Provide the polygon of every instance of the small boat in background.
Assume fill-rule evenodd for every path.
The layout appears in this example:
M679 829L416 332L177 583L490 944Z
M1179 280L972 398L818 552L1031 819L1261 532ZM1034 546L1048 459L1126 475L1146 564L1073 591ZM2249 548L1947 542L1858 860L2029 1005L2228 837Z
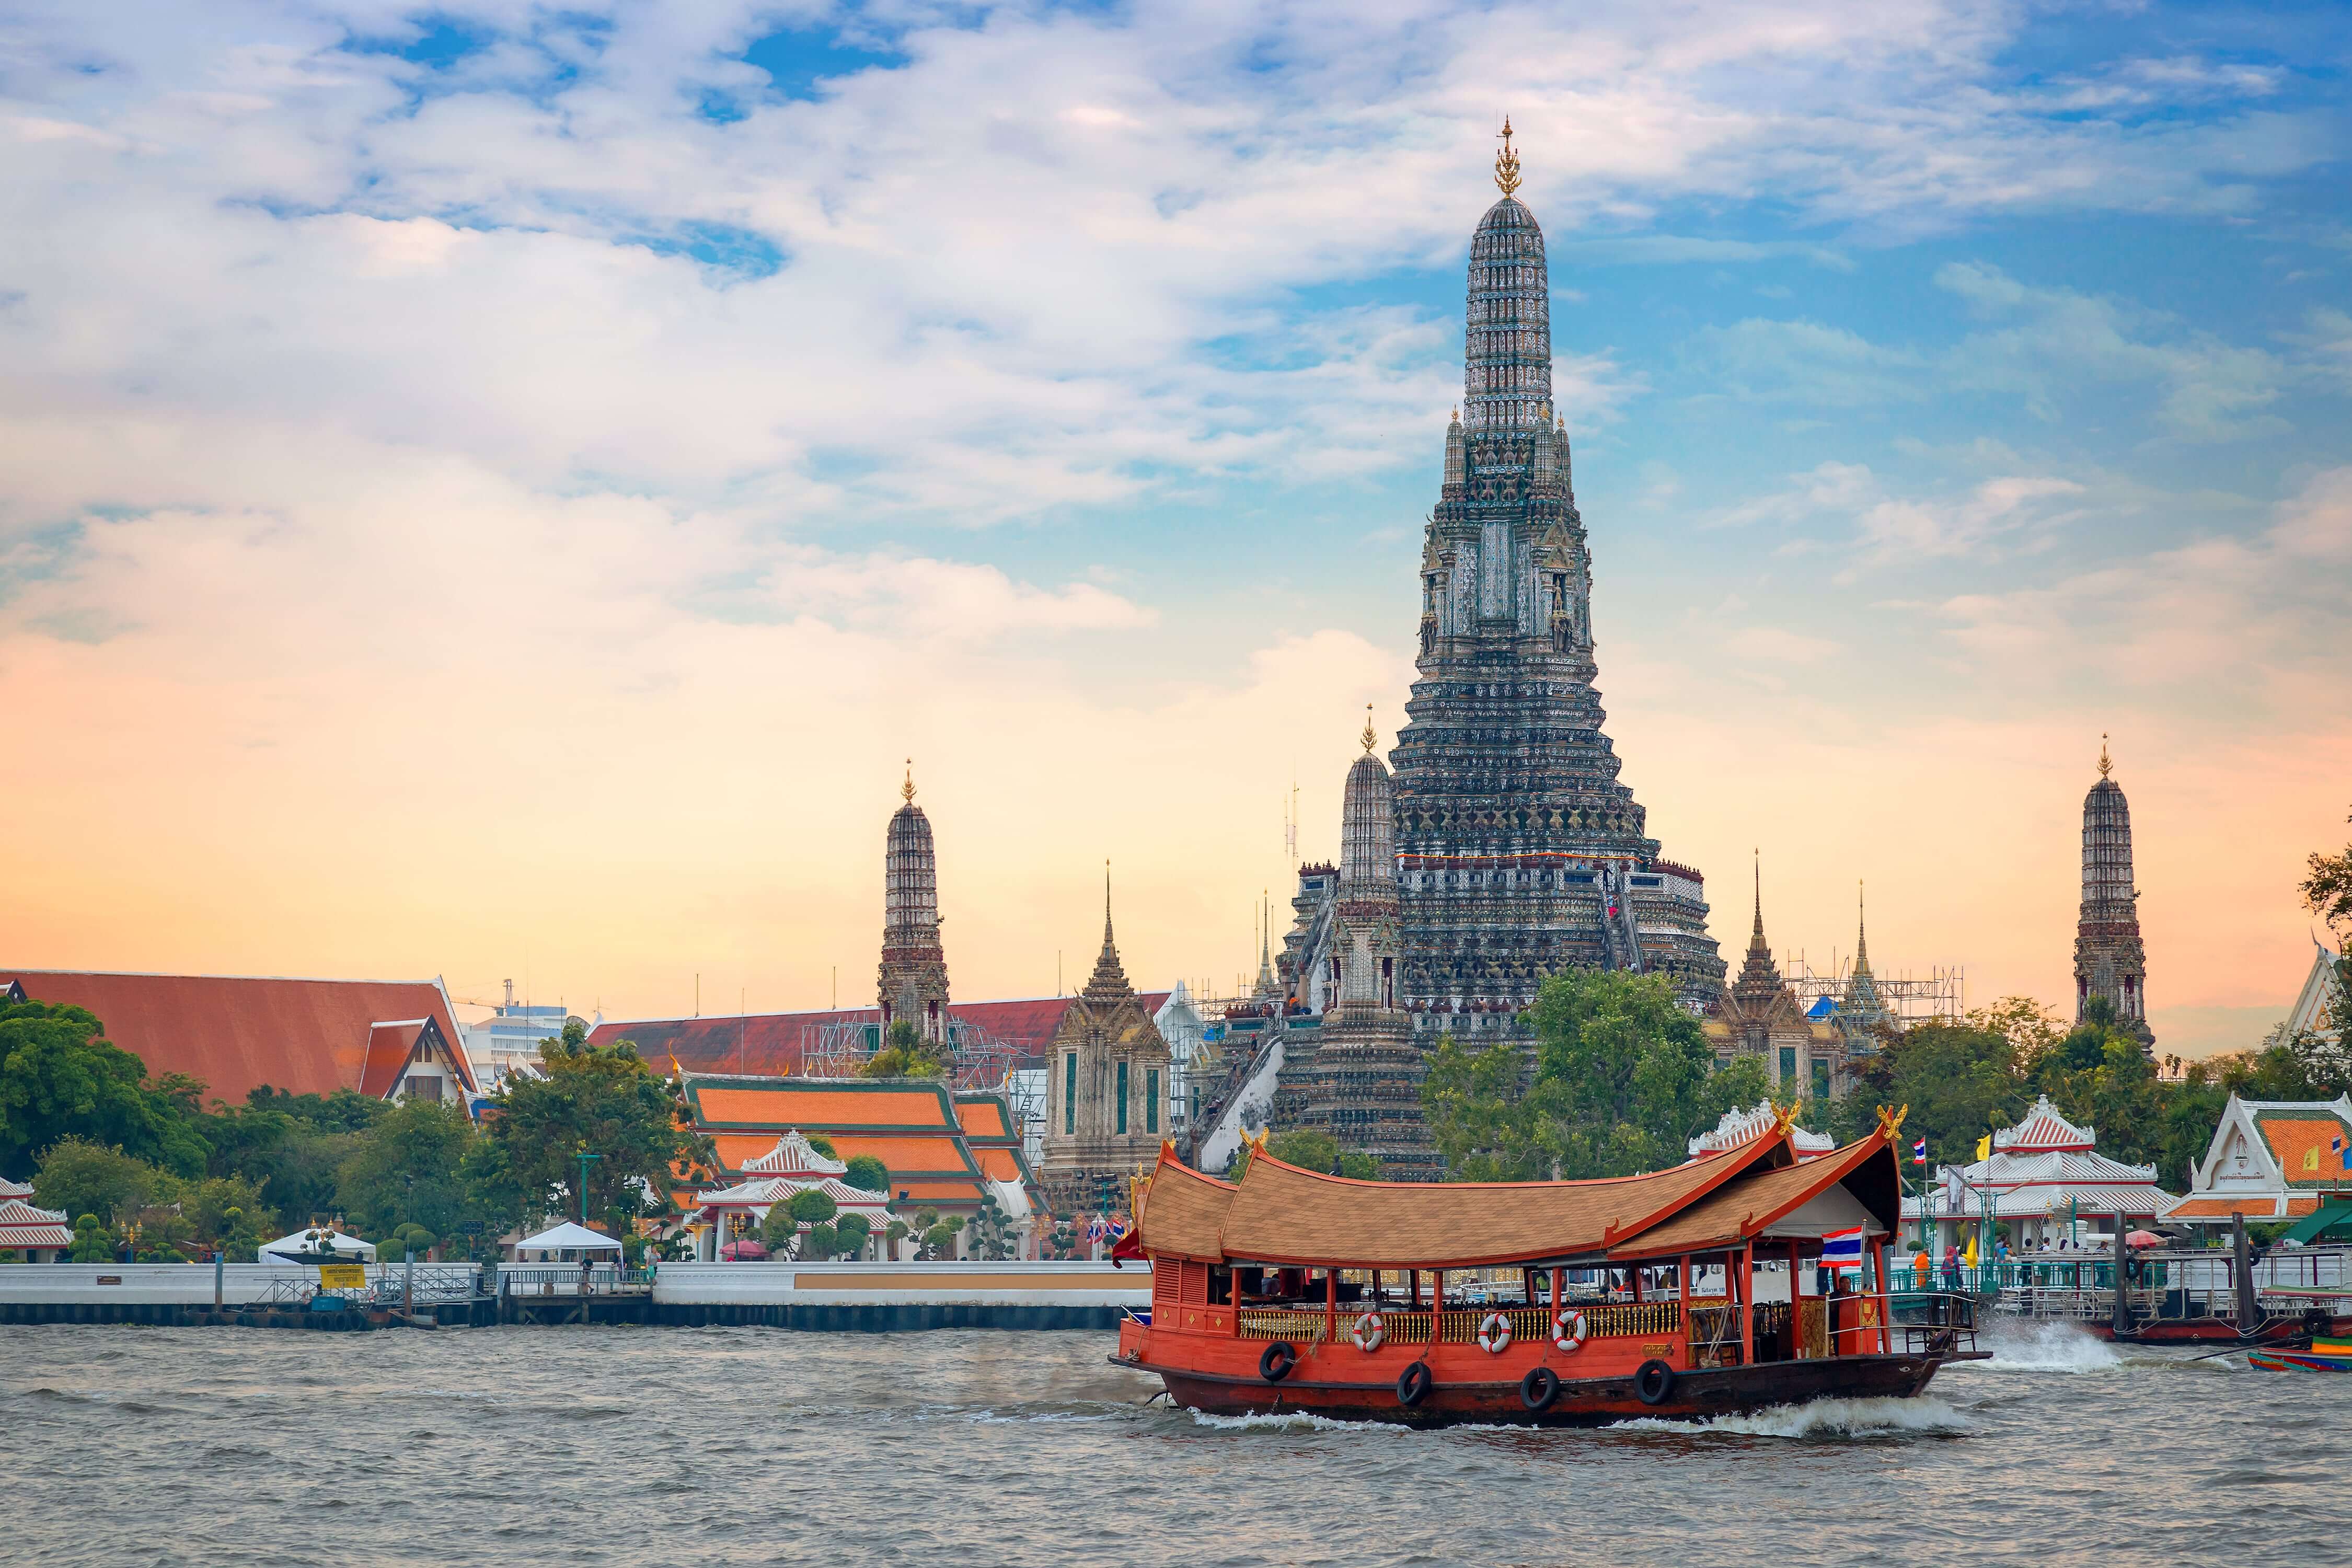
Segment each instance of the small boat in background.
M2248 1365L2259 1370L2352 1373L2352 1340L2315 1337L2306 1351L2272 1347L2247 1352Z

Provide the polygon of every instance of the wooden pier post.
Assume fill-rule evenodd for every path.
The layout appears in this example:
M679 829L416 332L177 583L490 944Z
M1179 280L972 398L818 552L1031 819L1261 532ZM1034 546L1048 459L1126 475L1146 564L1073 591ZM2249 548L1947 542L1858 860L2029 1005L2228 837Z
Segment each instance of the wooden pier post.
M2237 1326L2242 1336L2251 1335L2259 1325L2260 1312L2253 1284L2252 1268L2243 1212L2232 1213L2233 1279Z

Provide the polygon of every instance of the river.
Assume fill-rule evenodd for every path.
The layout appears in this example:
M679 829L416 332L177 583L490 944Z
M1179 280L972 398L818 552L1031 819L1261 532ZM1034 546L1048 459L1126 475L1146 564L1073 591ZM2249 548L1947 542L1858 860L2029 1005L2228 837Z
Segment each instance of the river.
M0 1431L18 1500L0 1558L38 1564L782 1563L1162 1564L1823 1564L1906 1557L1916 1563L2327 1563L2352 1553L2340 1455L2352 1423L2352 1376L2250 1373L2240 1362L2107 1347L2059 1328L1996 1342L1995 1362L1947 1370L1925 1398L1814 1406L1706 1426L1645 1421L1593 1432L1351 1428L1307 1419L1218 1420L1139 1404L1157 1384L1104 1364L1109 1334L967 1332L865 1337L751 1329L503 1329L337 1335L244 1330L62 1326L0 1329Z

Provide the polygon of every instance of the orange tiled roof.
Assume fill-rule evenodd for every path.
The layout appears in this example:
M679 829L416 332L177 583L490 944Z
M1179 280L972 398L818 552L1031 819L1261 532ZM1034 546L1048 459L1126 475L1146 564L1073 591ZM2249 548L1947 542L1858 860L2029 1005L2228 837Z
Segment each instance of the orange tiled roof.
M2188 1197L2165 1211L2164 1218L2225 1218L2233 1214L2242 1214L2251 1219L2265 1220L2278 1217L2278 1198L2256 1194L2233 1197Z
M949 1128L955 1126L945 1093L933 1086L885 1083L814 1085L805 1080L779 1079L774 1088L751 1087L739 1079L721 1084L689 1078L689 1096L706 1125L744 1124L766 1127L829 1130L838 1127Z
M974 1148L973 1153L982 1170L994 1181L1011 1184L1024 1183L1026 1176L1014 1152L1007 1147Z
M402 1020L433 1019L467 1089L477 1086L449 1002L437 981L376 981L46 971L0 968L20 981L29 999L82 1006L99 1018L111 1042L140 1058L152 1076L182 1072L205 1083L209 1097L241 1104L252 1089L267 1084L285 1092L327 1094L342 1088L373 1095L388 1092L398 1075L382 1068L381 1050L404 1060L405 1048L376 1041L375 1026Z
M984 1099L959 1099L955 1107L958 1121L969 1136L990 1139L1005 1139L1013 1136L1006 1124L1004 1109L1002 1102L992 1097Z
M2343 1145L2352 1132L2336 1117L2311 1118L2258 1115L2255 1120L2290 1185L2328 1184L2340 1186L2347 1178ZM2331 1142L2338 1142L2339 1148L2330 1149Z
M1636 1234L1622 1250L1633 1253L1677 1253L1742 1242L1841 1182L1854 1184L1856 1195L1889 1232L1896 1228L1900 1205L1899 1180L1891 1145L1874 1134L1834 1152L1799 1164L1746 1173L1727 1183L1655 1226Z

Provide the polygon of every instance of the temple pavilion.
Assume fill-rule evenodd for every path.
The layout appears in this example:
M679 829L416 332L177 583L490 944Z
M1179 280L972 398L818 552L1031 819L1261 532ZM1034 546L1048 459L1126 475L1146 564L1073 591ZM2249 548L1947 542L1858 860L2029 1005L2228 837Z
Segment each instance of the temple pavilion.
M31 1263L58 1261L74 1239L65 1213L39 1208L31 1202L34 1187L0 1177L0 1250L13 1251Z
M1716 1127L1689 1140L1686 1147L1692 1159L1699 1159L1741 1148L1780 1124L1780 1115L1768 1099L1747 1110L1735 1108L1725 1112ZM1786 1130L1800 1162L1817 1158L1832 1151L1835 1145L1830 1137L1790 1125Z
M714 1261L724 1247L745 1237L757 1235L772 1207L789 1204L802 1191L820 1191L834 1200L840 1215L858 1215L866 1220L870 1235L881 1237L892 1217L887 1194L851 1185L843 1180L847 1162L826 1156L796 1129L786 1131L766 1153L751 1158L743 1166L744 1179L727 1187L695 1194L688 1203L689 1223L696 1233L698 1258Z
M2250 1223L2296 1222L2301 1240L2352 1219L2352 1094L2329 1101L2300 1102L2250 1101L2231 1095L2204 1160L2191 1168L2191 1191L2162 1214L2166 1224L2229 1226L2239 1215ZM2321 1220L2324 1211L2341 1209L2340 1214Z
M1995 1222L2007 1225L2013 1249L2053 1245L2082 1226L2110 1234L2117 1223L2126 1227L2152 1226L2176 1201L2157 1184L2157 1167L2125 1164L2096 1152L2095 1129L2068 1121L2045 1095L2040 1098L2018 1124L1990 1135L1990 1158L1963 1165L1939 1165L1925 1196L1927 1220L1934 1226L1933 1251L1960 1241L1989 1212ZM1918 1225L1923 1198L1914 1195L1905 1199L1906 1223Z

